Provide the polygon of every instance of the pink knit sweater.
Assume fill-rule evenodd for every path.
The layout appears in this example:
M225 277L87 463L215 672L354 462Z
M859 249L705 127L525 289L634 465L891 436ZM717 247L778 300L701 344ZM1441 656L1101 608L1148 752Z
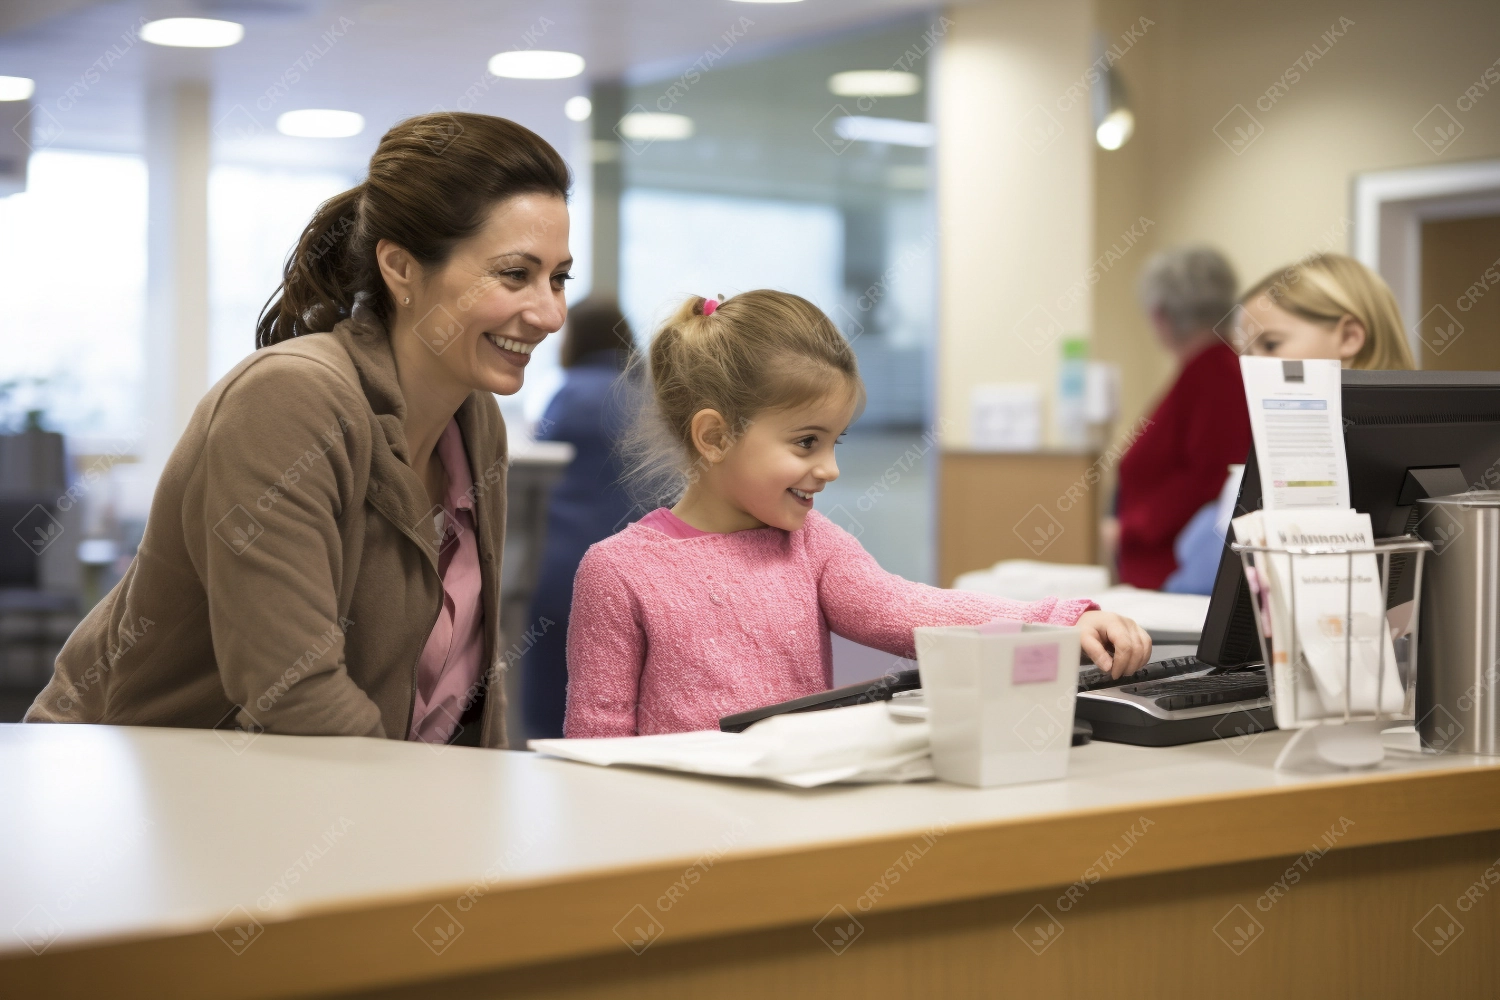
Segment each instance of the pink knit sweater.
M721 716L826 690L832 686L831 631L861 644L904 657L914 656L914 626L980 624L1000 617L1070 625L1095 604L1086 600L1020 602L976 593L944 590L909 581L884 571L851 535L814 510L798 531L765 528L679 539L638 523L590 547L577 572L567 640L568 690L564 731L566 737L604 737L716 729Z

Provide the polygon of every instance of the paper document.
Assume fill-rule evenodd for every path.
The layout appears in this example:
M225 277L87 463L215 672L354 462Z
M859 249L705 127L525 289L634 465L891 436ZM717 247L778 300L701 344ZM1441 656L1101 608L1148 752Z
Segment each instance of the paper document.
M1328 554L1257 553L1254 560L1263 613L1270 615L1274 698L1277 725L1289 729L1321 719L1342 717L1345 713L1368 714L1376 710L1377 692L1383 713L1400 712L1404 697L1385 611L1385 598L1376 557L1370 552L1349 554L1338 549L1369 549L1373 543L1369 516L1349 509L1256 511L1232 522L1238 541L1280 549L1326 549Z
M1294 360L1241 356L1240 362L1261 480L1263 508L1268 511L1350 506L1348 475L1342 424L1340 362L1332 360Z
M1101 609L1130 618L1148 632L1163 633L1201 634L1210 602L1208 595L1169 593L1139 589L1126 585L1118 585L1099 592L1085 595L1097 602Z
M716 776L762 779L803 788L838 782L869 783L902 782L933 778L928 723L891 714L887 701L827 710L779 715L764 719L738 734L709 731L596 739L545 739L528 741L528 746L539 753L594 765L632 765Z

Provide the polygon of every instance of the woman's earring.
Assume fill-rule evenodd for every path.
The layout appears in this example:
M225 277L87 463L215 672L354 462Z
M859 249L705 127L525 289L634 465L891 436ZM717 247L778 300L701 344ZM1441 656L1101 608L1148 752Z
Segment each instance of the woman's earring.
M408 296L403 298L403 305L410 305L410 297Z

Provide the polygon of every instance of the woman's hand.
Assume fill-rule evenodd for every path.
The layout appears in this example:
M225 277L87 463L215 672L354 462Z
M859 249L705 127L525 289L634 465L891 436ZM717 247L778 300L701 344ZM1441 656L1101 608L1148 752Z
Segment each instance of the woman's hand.
M1082 614L1075 625L1082 630L1081 647L1100 668L1116 678L1132 674L1148 662L1152 647L1150 636L1132 619L1110 612L1094 610Z

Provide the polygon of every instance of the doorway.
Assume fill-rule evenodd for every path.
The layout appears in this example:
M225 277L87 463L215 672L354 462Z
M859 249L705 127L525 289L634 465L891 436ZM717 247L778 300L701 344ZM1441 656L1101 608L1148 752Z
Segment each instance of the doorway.
M1353 185L1354 256L1385 278L1399 303L1418 368L1444 370L1500 370L1500 160L1357 174Z
M1421 309L1425 322L1419 321L1417 332L1423 345L1419 363L1423 369L1500 371L1500 214L1432 221L1421 224Z

